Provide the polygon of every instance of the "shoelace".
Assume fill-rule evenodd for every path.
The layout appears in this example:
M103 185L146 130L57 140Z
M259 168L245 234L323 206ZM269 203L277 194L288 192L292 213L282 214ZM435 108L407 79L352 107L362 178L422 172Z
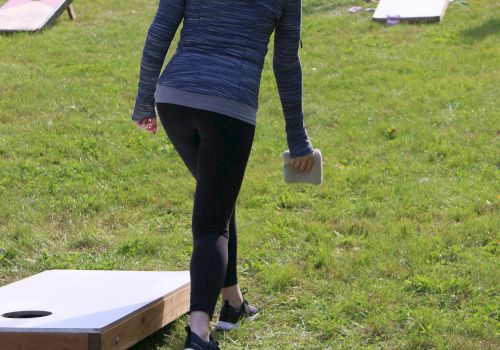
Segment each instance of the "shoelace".
M242 305L245 309L245 311L249 312L249 304L247 300L245 299L244 295L247 294L248 290L246 287L242 287L244 288L241 288L241 292L243 297L243 305Z

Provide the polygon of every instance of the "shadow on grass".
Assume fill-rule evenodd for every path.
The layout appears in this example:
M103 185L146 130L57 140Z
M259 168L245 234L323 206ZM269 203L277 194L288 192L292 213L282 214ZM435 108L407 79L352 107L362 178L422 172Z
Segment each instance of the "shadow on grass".
M182 339L178 338L178 333L177 335L176 329L179 324L187 324L185 317L182 317L160 329L141 341L130 348L129 350L147 350L162 349L168 345L168 349L183 349L184 341L184 336Z
M491 35L497 35L500 31L500 18L490 18L490 19L475 27L466 29L461 32L461 34L465 39L466 41L471 43L480 40L482 40Z

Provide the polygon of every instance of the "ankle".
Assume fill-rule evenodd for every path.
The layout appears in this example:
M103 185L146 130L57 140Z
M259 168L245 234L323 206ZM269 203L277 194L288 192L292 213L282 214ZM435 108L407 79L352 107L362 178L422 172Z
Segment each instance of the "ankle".
M192 333L194 333L203 340L208 342L210 334L209 327L210 318L208 314L204 312L198 311L193 311L190 315L190 328Z
M222 296L223 300L227 300L231 306L235 308L239 308L242 304L244 300L238 284L228 287L222 289Z
M240 308L243 303L243 299L235 298L231 298L233 299L226 299L233 308L238 309Z

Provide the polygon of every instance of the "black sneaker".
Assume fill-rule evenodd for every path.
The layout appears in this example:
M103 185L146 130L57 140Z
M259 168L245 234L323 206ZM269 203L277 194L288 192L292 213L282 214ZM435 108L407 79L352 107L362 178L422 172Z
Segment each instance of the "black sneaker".
M239 325L242 321L250 321L255 319L259 313L259 309L256 307L248 304L248 303L245 299L239 309L235 308L230 305L228 300L224 300L224 303L221 310L218 322L215 326L215 329L219 331L228 331L233 329L237 329Z
M215 341L211 334L209 340L211 341L207 342L200 338L197 334L192 332L189 326L186 326L187 335L185 343L185 350L220 350L218 342Z

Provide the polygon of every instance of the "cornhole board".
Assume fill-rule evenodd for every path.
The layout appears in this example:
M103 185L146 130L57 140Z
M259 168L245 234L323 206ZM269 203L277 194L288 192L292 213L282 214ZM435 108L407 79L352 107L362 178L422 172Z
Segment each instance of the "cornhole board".
M45 27L51 25L70 5L73 0L8 0L0 9L0 32L33 31L39 31Z
M422 21L435 22L443 20L449 0L380 0L373 16L373 20L386 21L388 16L400 16L401 20L412 21Z
M189 308L190 286L189 272L125 271L55 270L48 270L0 288L0 350L96 350L127 349L144 338L153 333L187 312Z

